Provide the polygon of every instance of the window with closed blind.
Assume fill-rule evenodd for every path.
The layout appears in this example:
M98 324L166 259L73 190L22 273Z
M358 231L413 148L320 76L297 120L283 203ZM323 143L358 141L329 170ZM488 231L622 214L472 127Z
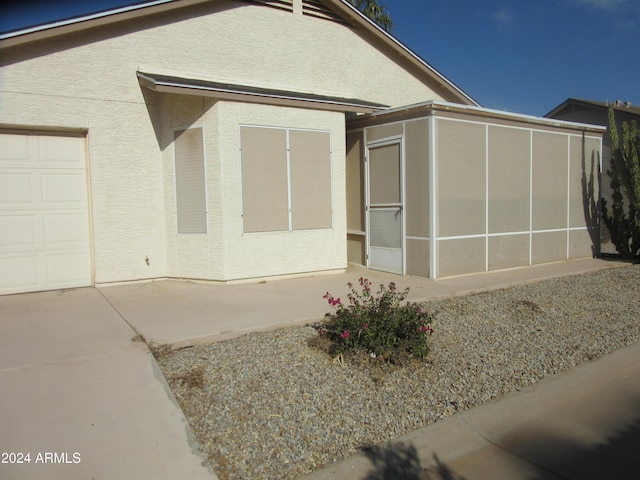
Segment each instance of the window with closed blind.
M177 232L188 234L207 234L206 197L203 132L201 127L184 130L174 131L175 178L176 198Z
M241 131L243 220L245 233L289 230L288 197L287 148L286 130L273 128L242 127Z
M329 132L282 128L242 126L240 130L241 140L243 223L245 233L275 231L287 231L332 228L331 179L331 152Z

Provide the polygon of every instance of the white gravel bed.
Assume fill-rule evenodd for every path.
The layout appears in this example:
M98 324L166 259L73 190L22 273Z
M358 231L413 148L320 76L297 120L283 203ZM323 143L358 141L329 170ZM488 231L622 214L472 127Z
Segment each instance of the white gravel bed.
M216 474L222 479L290 479L342 459L366 446L389 440L466 409L511 392L640 340L640 265L630 265L577 276L547 280L528 285L429 302L424 305L435 314L435 333L431 338L432 351L427 361L395 370L367 369L347 363L334 364L328 356L308 346L308 340L318 334L311 326L249 334L232 340L186 348L159 356L158 361Z

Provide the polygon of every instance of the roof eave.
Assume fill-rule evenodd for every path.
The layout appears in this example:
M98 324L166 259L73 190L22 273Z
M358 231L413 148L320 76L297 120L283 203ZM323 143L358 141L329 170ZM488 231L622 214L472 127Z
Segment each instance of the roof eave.
M353 113L370 114L386 110L387 106L358 100L329 97L292 92L286 92L246 86L234 85L223 85L201 79L193 79L185 78L166 80L159 80L152 74L138 71L137 75L141 85L150 90L160 93L171 93L211 97L222 100L283 106L330 111L344 113Z
M0 35L0 49L40 40L51 38L59 35L77 32L85 29L109 24L118 21L133 19L152 13L157 13L172 10L186 6L206 2L211 0L153 0L126 6L71 18L55 22L30 27L5 33Z
M357 127L365 125L368 121L374 121L377 119L383 119L387 120L394 117L401 117L408 114L415 114L435 112L449 112L467 114L497 119L541 125L548 127L566 128L592 132L598 134L602 134L606 131L606 127L598 125L540 117L486 108L432 100L426 102L380 111L364 117L353 120L351 124Z

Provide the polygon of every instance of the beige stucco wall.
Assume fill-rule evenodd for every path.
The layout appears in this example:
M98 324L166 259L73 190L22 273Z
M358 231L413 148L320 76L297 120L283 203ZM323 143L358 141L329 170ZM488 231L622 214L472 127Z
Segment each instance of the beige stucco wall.
M221 251L210 251L211 262L224 265L224 280L231 280L267 276L310 272L345 268L347 260L346 245L345 170L345 135L344 116L338 113L269 106L264 106L227 102L219 102L220 131L220 164L222 185L218 185L222 202L222 222L224 226L224 243ZM278 232L243 233L242 210L242 187L239 125L271 126L329 131L331 135L332 217L332 228Z
M162 28L168 40L181 48L166 49L164 58L157 60L154 66L199 73L218 81L359 99L395 106L441 98L403 67L372 46L349 27L334 22L254 5L246 5L239 2L219 2L229 6L212 16L202 16L189 21L189 36L185 36L184 25L177 23ZM159 32L148 31L144 35L152 35L151 44ZM203 12L215 6L200 6Z
M219 105L215 99L188 95L154 94L147 96L149 101L156 101L162 113L162 144L167 145L162 154L163 185L165 193L164 200L164 215L167 258L166 276L181 278L212 279L223 279L223 263L212 261L210 252L219 252L223 249L222 192L220 186L223 182L219 142ZM175 160L173 142L175 130L202 127L204 141L205 181L207 201L207 234L178 234L177 227L175 184Z
M342 115L217 103L210 99L154 94L140 87L135 73L142 64L158 73L169 72L203 77L217 81L367 100L395 106L439 98L429 87L345 25L323 20L261 6L225 1L204 4L2 50L0 57L0 126L49 129L70 128L87 132L94 259L96 284L168 276L226 279L346 267L344 220L344 120ZM321 235L298 231L284 239L274 235L239 237L237 139L237 122L269 123L331 129L333 146L334 229ZM209 219L209 235L200 238L175 235L175 205L172 136L173 129L203 126L205 134ZM249 267L244 257L260 250L267 253Z
M132 279L154 278L165 274L166 259L163 202L164 193L162 172L160 168L160 151L146 107L142 101L117 101L117 94L108 83L78 75L95 87L92 92L79 92L82 81L73 80L73 72L64 73L58 67L65 59L47 57L9 66L3 66L0 75L0 124L19 127L38 127L44 130L71 128L88 132L88 173L90 177L90 202L94 263L94 278L98 283ZM34 68L34 63L40 64L41 71Z
M240 139L240 126L282 127L328 131L331 135L332 203L345 206L345 142L344 119L343 114L282 107L218 101L202 97L167 94L153 95L170 118L163 123L162 136L168 141L172 140L175 129L202 127L204 136L208 234L178 234L176 222L173 147L168 147L163 154L164 187L167 193L165 200L165 212L167 251L167 276L211 280L236 280L260 277L303 273L344 268L346 264L346 209L334 208L332 212L332 228L295 231L244 233L242 214L242 185Z

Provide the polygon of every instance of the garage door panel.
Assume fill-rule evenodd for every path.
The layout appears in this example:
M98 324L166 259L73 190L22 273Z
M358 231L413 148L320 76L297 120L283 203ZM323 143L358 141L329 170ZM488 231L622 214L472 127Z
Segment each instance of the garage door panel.
M30 255L6 257L0 256L0 293L14 293L37 290L40 289L41 270L38 255Z
M84 143L77 138L73 137L40 136L39 139L39 160L43 167L52 166L59 168L67 167L68 168L85 168Z
M4 232L0 237L0 252L11 249L26 248L36 248L37 244L36 225L36 215L2 215L0 218L0 232Z
M70 253L52 254L46 255L45 261L46 265L46 270L47 284L51 288L60 288L86 285L87 280L86 273L90 268L90 257L87 251L86 253Z
M14 293L86 286L91 285L91 266L90 234L84 137L35 134L19 134L0 132L0 294Z
M0 171L0 209L4 206L8 207L21 206L31 207L35 205L36 201L34 193L34 178L34 174L25 172L4 172Z
M43 248L54 248L60 246L65 248L84 247L88 241L88 227L85 213L55 213L43 215Z
M29 152L29 137L24 135L2 134L2 147L0 150L0 166L28 166L31 162Z
M62 204L75 205L84 205L86 202L86 182L84 173L66 173L62 174L54 173L42 173L40 177L42 196L42 204L44 207L51 206L57 206Z

